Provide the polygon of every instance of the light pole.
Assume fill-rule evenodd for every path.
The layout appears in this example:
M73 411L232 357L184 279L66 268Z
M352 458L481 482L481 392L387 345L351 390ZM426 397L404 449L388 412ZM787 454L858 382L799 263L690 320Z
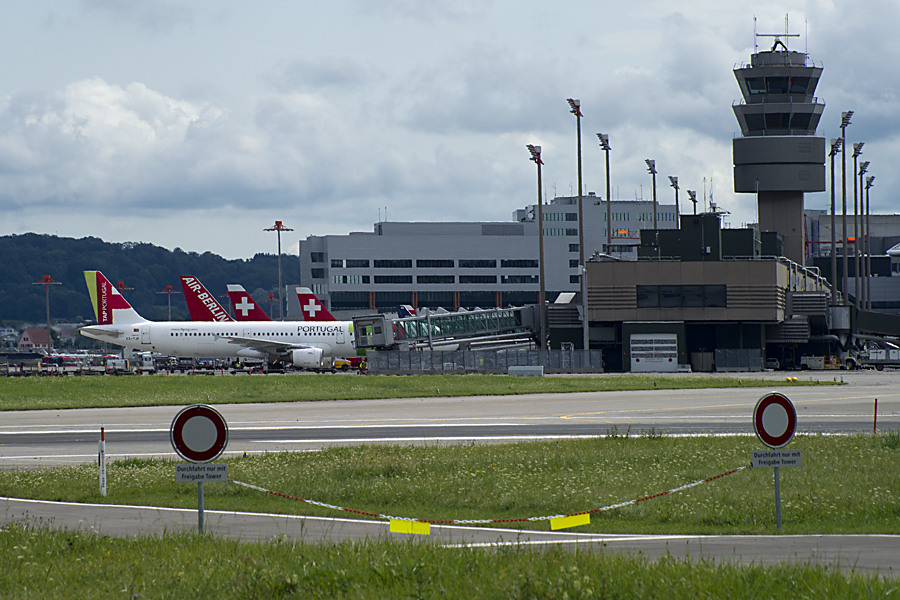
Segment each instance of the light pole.
M857 182L857 178L854 174L853 181L854 219L854 243L853 247L854 255L854 292L855 294L854 303L858 310L860 307L860 281L859 240L859 216ZM853 144L853 155L854 166L853 173L858 173L858 158L861 153L865 142L858 142Z
M171 294L180 294L181 292L177 291L170 285L166 285L165 289L164 289L155 293L160 294L167 294L168 298L168 320L170 321L172 320L171 305Z
M583 211L582 153L581 148L581 119L583 115L580 110L580 100L571 98L567 99L570 108L570 112L576 116L577 128L577 165L578 171L577 175L578 187L578 223L579 245L579 280L581 291L583 315L582 314L583 346L584 350L589 350L589 326L587 314L587 301L586 297L587 291L585 277L585 261Z
M606 253L611 256L612 255L611 246L612 232L611 209L611 200L609 151L611 150L609 143L609 138L608 134L598 133L596 134L600 141L600 148L605 151L606 174L606 195L607 247Z
M869 176L866 179L865 193L866 191L866 230L867 236L866 243L867 247L866 251L867 273L866 285L867 287L867 292L866 296L867 300L867 309L872 310L871 279L871 245L870 241L869 208L869 190L874 184L875 176Z
M269 292L267 296L270 304L270 318L274 317L273 305L274 301L274 294L270 293Z
M842 248L842 305L848 305L848 291L847 287L848 281L847 232L847 197L846 174L846 152L842 152L842 235L843 239ZM842 145L846 149L846 128L850 123L854 111L842 111L841 132Z
M687 195L688 193L689 198L693 205L693 214L696 215L697 213L697 198L696 196L697 192L692 190L687 190Z
M33 285L45 285L46 303L46 316L48 343L47 349L49 353L52 348L52 339L50 321L49 296L49 285L59 285L62 283L52 279L50 275L44 275L41 281L33 282Z
M547 319L545 301L544 253L543 248L543 234L542 199L542 172L541 147L530 144L526 146L531 155L530 160L534 161L537 167L538 209L538 228L539 250L539 288L540 334L540 345L541 349L547 349L547 345L546 341L548 337L547 326Z
M653 212L653 229L657 230L657 211L656 188L656 175L657 173L655 165L655 160L649 159L645 159L645 163L647 164L648 170L652 177L652 190Z
M134 289L133 287L126 286L123 281L121 281L121 280L117 282L116 288L122 295L124 299L124 292L126 291L130 291Z
M857 256L857 278L860 278L860 268L862 275L862 279L859 285L861 301L857 302L857 308L866 309L867 303L867 293L866 284L867 280L866 265L866 241L868 232L866 228L867 224L864 218L864 206L863 202L864 184L864 175L867 171L869 165L869 161L862 161L859 165L858 177L859 179L859 217L860 231L855 244ZM856 191L856 179L854 179L854 188Z
M836 233L835 230L836 226L835 171L835 156L841 149L842 141L841 137L836 139L831 139L831 149L829 153L830 160L831 216L831 237L830 241L831 263L831 283L832 287L831 302L833 306L837 305L836 297L838 288L837 283Z
M280 320L283 320L283 295L282 272L281 245L281 231L293 231L293 229L285 227L282 222L276 220L275 225L271 228L264 229L264 231L278 231L278 263L279 285Z
M676 229L680 229L680 220L679 197L679 189L678 180L677 176L668 176L671 185L675 190L676 221Z

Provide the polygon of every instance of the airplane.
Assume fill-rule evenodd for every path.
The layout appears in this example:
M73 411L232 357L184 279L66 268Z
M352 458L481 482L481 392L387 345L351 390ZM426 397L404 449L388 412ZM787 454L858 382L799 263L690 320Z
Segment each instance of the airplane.
M271 321L271 319L246 291L242 285L232 284L227 284L227 290L228 296L234 311L236 321Z
M315 324L296 321L281 322L269 321L223 322L153 322L141 317L100 271L85 271L85 277L97 324L81 328L80 333L86 337L144 351L152 351L175 356L223 358L257 358L271 361L278 360L300 367L321 369L334 357L357 357L352 322L343 321Z
M191 319L191 321L208 321L233 322L234 320L215 298L195 276L180 276L181 283Z

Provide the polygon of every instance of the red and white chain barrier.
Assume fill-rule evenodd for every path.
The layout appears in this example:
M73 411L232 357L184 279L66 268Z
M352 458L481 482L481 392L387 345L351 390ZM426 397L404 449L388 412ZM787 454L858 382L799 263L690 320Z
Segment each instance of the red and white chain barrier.
M294 496L236 480L230 480L235 484L266 493L309 504L334 510L372 517L385 520L407 521L432 524L458 524L463 525L526 522L552 520L582 515L588 515L624 507L685 490L725 477L743 470L747 466L742 466L735 469L662 492L627 501L576 513L509 519L474 519L452 520L435 520L393 516L385 514L357 510Z

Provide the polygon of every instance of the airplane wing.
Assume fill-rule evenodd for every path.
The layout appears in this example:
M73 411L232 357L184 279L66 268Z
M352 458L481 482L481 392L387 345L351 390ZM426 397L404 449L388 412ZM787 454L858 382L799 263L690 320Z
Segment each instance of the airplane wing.
M286 353L296 349L304 349L312 347L307 344L300 344L257 338L250 338L239 336L218 335L217 338L226 339L232 343L243 347L260 351L270 355L278 355Z

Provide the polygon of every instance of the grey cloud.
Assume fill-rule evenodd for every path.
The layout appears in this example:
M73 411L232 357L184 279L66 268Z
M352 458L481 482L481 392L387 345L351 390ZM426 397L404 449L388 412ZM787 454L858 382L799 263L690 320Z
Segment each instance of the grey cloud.
M367 68L355 61L346 57L336 56L329 56L317 60L301 59L295 60L277 72L264 76L264 80L275 89L281 92L304 91L312 91L327 87L334 88L353 87L364 83L371 77Z
M138 28L155 33L167 32L180 25L189 25L193 23L195 16L194 11L183 3L163 0L82 0L82 3L87 9L105 13L118 22L129 22L135 24Z
M375 2L368 0L352 0L361 13L386 17L397 17L410 19L421 22L428 23L443 21L462 21L480 15L489 10L492 3L490 0L444 0L437 2L425 2L418 0L382 0Z
M561 126L565 118L565 111L555 110L571 91L567 69L553 60L520 58L506 48L489 44L476 44L458 56L452 56L440 63L420 67L391 92L391 107L395 120L412 130L446 133L465 132L492 133L527 132L545 130Z

